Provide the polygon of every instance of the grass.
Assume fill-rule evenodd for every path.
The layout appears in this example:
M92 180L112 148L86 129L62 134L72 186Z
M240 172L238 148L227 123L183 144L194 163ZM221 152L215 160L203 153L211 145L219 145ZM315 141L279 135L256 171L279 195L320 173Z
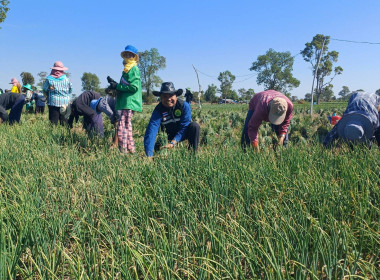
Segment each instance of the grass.
M200 122L206 138L197 155L188 152L185 145L164 154L158 154L152 163L143 156L143 135L153 107L146 107L143 114L135 114L133 122L138 155L126 157L109 148L112 126L106 120L106 138L91 140L79 129L79 125L71 132L61 127L50 127L46 116L23 115L21 125L0 125L0 279L379 279L379 196L380 174L379 149L358 147L351 150L344 146L331 150L325 150L318 141L320 127L328 127L324 108L312 119L301 112L294 114L293 127L294 140L287 149L272 150L269 126L261 126L262 150L261 154L243 153L239 147L240 133L248 105L204 105L201 111L193 107L193 119Z

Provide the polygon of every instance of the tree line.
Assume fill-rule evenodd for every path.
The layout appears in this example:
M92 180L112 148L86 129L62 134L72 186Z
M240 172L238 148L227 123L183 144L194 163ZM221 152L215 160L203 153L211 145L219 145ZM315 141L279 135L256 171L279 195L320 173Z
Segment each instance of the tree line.
M314 93L316 102L338 100L346 101L353 92L347 86L343 86L342 90L338 92L339 97L337 99L334 95L332 82L337 75L341 75L343 71L342 66L334 66L338 60L339 53L335 50L329 51L328 46L330 42L330 37L318 34L313 37L312 41L305 44L305 48L300 53L306 62L310 63L312 67L312 73L315 77L315 84ZM277 52L270 48L264 55L259 55L248 70L256 72L257 76L256 81L258 85L263 85L265 90L272 89L282 92L292 99L292 101L298 101L297 97L291 95L292 90L300 85L300 81L292 75L294 58L289 52ZM160 86L163 81L157 74L158 71L166 68L166 58L160 55L156 48L152 48L139 53L139 67L141 74L141 81L144 92L143 98L145 102L150 103L155 101L155 97L151 94L154 88ZM236 78L229 70L220 73L217 79L220 83L219 87L214 84L208 85L206 92L193 92L195 99L208 102L215 102L219 99L228 99L244 101L249 101L255 93L254 89L250 88L249 89L241 88L236 91L232 88ZM82 84L82 91L91 90L104 94L105 89L100 87L100 80L96 74L88 72L84 72L81 78ZM30 84L34 86L35 80L32 74L28 72L21 72L21 76L23 84ZM42 71L38 73L39 79L37 86L42 86L48 74ZM303 99L307 101L311 101L311 94L307 93ZM380 96L380 88L375 92ZM219 92L220 96L216 96Z

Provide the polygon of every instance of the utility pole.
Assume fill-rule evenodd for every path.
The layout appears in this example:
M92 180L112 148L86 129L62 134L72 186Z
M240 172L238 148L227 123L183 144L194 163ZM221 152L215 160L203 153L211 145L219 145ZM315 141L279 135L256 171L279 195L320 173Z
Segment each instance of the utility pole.
M201 91L201 87L198 74L197 69L193 66L195 65L192 65L196 74L199 88L199 92L198 97L199 97L198 99L199 105L198 103L200 110L201 108L201 100L200 102L201 98L201 94L202 95Z
M326 38L324 36L324 38L321 49L320 55L319 55L316 67L314 74L312 85L311 94L311 99L310 114L312 117L313 113L313 99L314 83L315 79L318 71L319 65L322 55L325 42Z

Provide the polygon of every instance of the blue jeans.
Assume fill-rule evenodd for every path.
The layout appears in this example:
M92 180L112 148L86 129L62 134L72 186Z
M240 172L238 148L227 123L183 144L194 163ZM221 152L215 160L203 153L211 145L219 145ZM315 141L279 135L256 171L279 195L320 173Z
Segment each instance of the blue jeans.
M248 126L250 119L251 119L254 112L253 110L249 110L246 117L242 134L241 141L241 146L244 151L248 145L249 146L251 141L250 140L248 134ZM274 131L278 137L279 134L280 125L275 125L271 124L272 131ZM286 148L288 141L288 131L287 130L285 137L283 146L284 145Z

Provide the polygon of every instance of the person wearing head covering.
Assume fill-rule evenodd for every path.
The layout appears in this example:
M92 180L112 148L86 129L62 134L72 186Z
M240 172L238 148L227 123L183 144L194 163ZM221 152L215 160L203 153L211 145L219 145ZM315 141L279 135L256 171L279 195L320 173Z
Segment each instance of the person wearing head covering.
M22 90L21 85L17 79L16 78L12 78L10 84L12 84L11 92L16 93L21 93Z
M35 114L44 114L46 98L42 92L41 93L41 88L37 88L35 92L33 93L31 101L32 100L34 100L36 104L35 110Z
M25 95L26 96L26 100L29 100L26 103L26 110L27 112L31 112L33 109L33 107L34 101L32 100L33 92L32 86L29 84L27 84L22 86L22 91Z
M191 121L191 109L190 104L179 99L177 97L183 93L182 89L176 90L172 82L162 83L160 91L154 91L153 95L160 97L160 103L155 107L146 130L144 138L144 146L146 155L149 157L153 157L153 151L162 148L170 149L175 147L177 143L186 140L189 142L189 148L192 148L195 153L198 148L200 132L200 128L199 124ZM155 140L160 127L166 131L170 144L160 147L158 143L155 146Z
M8 121L11 125L15 122L20 122L20 119L22 112L24 104L30 100L27 100L25 95L23 94L14 93L10 92L6 92L0 95L0 123L2 123ZM7 110L9 110L10 108L10 112L8 116Z
M193 95L190 89L191 88L186 88L186 91L184 96L187 103L191 104L191 102L193 99Z
M116 103L116 110L121 110L121 114L117 129L119 151L124 154L131 153L135 153L135 145L132 132L132 124L131 120L134 112L142 112L142 94L140 72L137 66L139 58L137 49L133 46L127 45L121 55L125 63L120 82L118 83L108 76L107 79L110 84L110 90L117 90Z
M340 139L351 144L356 143L365 143L370 147L372 142L376 139L378 146L380 146L380 117L379 113L380 109L380 96L373 94L360 91L353 94L350 98L346 109L342 117L339 121L326 136L323 142L325 147L331 147L335 140Z
M263 121L270 122L273 131L277 134L278 140L278 145L282 145L286 146L288 141L288 131L293 110L293 104L285 95L280 92L273 90L267 90L262 92L261 92L254 95L249 104L249 110L247 114L243 130L241 141L242 148L245 149L250 143L257 152L259 149L258 130Z
M43 91L47 98L47 102L49 109L49 119L52 124L57 125L59 120L62 126L67 122L60 112L62 107L67 106L69 102L72 91L72 85L67 76L64 72L68 70L61 61L56 61L53 66L50 74L45 81L43 87Z
M96 135L102 137L104 136L104 127L101 112L104 112L110 119L112 124L118 121L117 114L115 108L115 102L114 98L108 95L103 98L99 93L92 91L85 91L66 107L63 113L63 114L68 121L70 128L73 128L74 118L77 123L79 116L83 116L83 127L90 136Z

